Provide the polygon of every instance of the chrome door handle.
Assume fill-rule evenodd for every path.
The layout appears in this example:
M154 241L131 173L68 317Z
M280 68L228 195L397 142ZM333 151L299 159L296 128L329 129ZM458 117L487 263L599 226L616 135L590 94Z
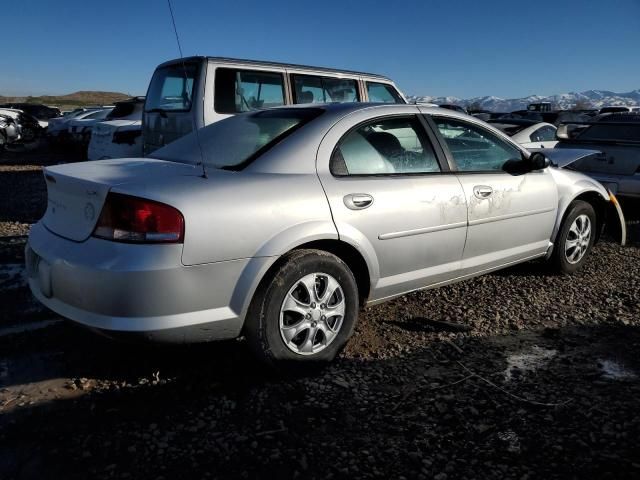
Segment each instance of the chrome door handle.
M373 196L366 194L349 194L344 197L344 203L347 208L354 210L358 210L367 208L372 205L373 201Z
M484 199L489 197L492 195L493 191L492 187L483 185L478 185L480 186L474 186L473 190L474 196L480 199Z

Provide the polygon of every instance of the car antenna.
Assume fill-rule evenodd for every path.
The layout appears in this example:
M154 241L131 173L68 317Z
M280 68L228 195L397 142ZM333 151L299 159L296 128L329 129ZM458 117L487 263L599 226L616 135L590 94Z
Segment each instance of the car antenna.
M168 5L172 21L174 31L180 55L184 75L185 85L185 89L188 82L188 77L185 64L178 33L176 26L175 20L172 7L171 0L167 0ZM208 178L205 165L203 151L199 137L199 134L194 110L192 110L193 122L194 122L196 138L200 154L200 164L202 168L202 178ZM192 102L193 96L193 90L195 87L195 81L192 86L192 90L190 102ZM194 105L190 105L191 108Z

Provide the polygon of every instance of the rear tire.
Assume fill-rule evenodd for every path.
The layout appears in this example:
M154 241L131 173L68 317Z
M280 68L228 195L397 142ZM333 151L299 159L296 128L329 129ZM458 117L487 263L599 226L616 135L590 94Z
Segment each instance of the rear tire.
M554 269L562 273L570 274L575 272L582 267L594 243L597 225L595 211L591 204L580 200L576 200L570 204L555 241L551 261Z
M333 254L317 250L297 250L287 255L269 280L260 287L253 300L245 322L245 335L251 349L260 360L281 371L299 371L324 366L330 362L339 354L354 331L358 312L358 291L354 276L345 263Z

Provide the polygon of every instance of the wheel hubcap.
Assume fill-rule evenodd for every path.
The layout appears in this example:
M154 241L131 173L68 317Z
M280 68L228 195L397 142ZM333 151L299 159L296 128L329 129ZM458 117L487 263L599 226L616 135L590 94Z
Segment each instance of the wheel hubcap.
M591 223L590 218L586 215L583 214L576 217L571 226L565 242L565 256L568 262L572 264L578 263L585 255L589 247L591 235Z
M317 353L323 350L334 341L342 326L346 307L343 289L335 278L325 273L313 273L303 277L294 284L285 297L280 312L279 326L281 336L286 346L295 353L303 355L309 355Z

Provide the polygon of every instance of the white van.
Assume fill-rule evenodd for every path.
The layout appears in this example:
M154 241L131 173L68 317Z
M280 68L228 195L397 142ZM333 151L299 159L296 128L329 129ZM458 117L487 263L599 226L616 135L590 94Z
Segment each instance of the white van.
M380 75L299 65L215 57L189 57L165 62L156 68L147 91L143 121L143 142L145 155L193 131L237 113L289 104L341 102L362 102L407 103L405 98L390 79Z

